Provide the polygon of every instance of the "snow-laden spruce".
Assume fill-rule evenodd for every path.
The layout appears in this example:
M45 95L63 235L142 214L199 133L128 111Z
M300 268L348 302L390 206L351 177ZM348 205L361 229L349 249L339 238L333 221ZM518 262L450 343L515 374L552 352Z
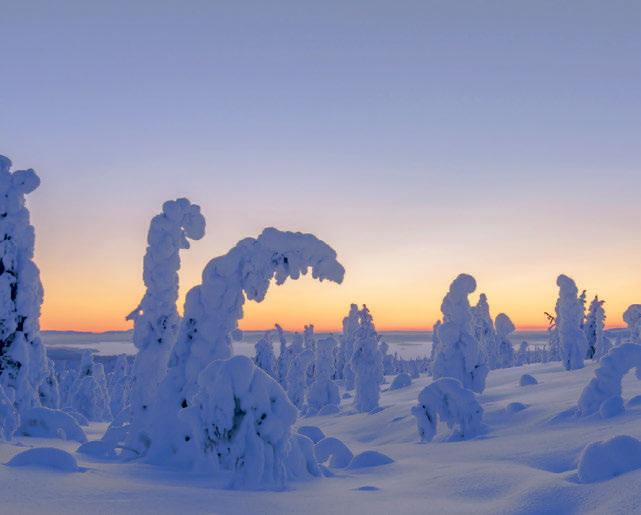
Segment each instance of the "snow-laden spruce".
M276 379L277 378L276 359L274 352L272 340L272 331L268 331L255 343L255 358L254 360L257 366L263 370L272 377Z
M622 386L622 379L632 368L636 369L636 376L641 380L641 344L625 343L612 349L607 355L600 360L600 365L595 371L595 375L584 389L578 403L579 413L584 416L591 415L601 410L602 406L607 403L602 414L609 415L613 414L612 407L617 406L621 408L617 411L623 411Z
M286 379L289 366L289 361L290 355L288 352L287 342L285 336L284 331L279 324L275 324L275 328L279 341L279 353L277 361L277 371L278 375L277 379L283 388L287 389Z
M305 412L306 404L305 405L307 384L307 371L315 356L311 350L301 350L291 358L287 378L287 393L292 404L298 408L301 412Z
M320 338L316 343L315 362L315 378L313 383L309 386L308 397L308 405L311 411L317 412L329 405L338 406L340 402L339 388L332 379L336 373L334 358L335 350L337 345L336 340L332 337Z
M37 189L41 181L33 170L11 171L12 162L7 158L0 155L0 385L4 388L6 396L12 399L19 413L40 404L39 387L50 375L45 350L40 338L39 316L43 297L43 291L38 268L33 260L34 254L35 231L30 222L30 216L25 204L25 196Z
M514 349L511 340L509 339L509 335L514 332L516 328L510 318L505 313L500 313L496 318L495 322L497 346L497 368L506 368L514 366L515 357L514 354Z
M437 431L438 421L445 422L452 432L449 436L449 440L467 439L478 435L483 429L482 419L483 415L483 410L476 398L474 392L463 387L460 381L453 378L447 377L436 380L421 391L418 398L418 405L412 408L412 413L416 419L419 436L424 443L432 441Z
M517 366L522 366L529 363L529 355L528 346L529 346L527 341L523 341L519 344L519 348L515 356L514 365Z
M590 359L600 360L609 351L609 340L604 336L605 316L605 312L603 307L604 301L595 296L589 307L584 328L586 336L588 348L586 357Z
M378 347L379 338L374 326L373 319L367 307L363 307L358 313L358 327L356 331L351 366L355 376L355 390L354 407L360 412L369 412L379 407L380 390L383 374L383 359Z
M198 205L192 203L187 199L181 198L163 203L162 212L151 219L147 239L147 248L143 263L143 280L146 287L146 291L139 305L126 318L134 321L134 344L138 350L133 367L129 398L132 422L135 431L144 430L149 414L149 409L160 383L166 374L168 359L176 341L180 320L176 305L179 289L180 249L190 249L189 240L200 240L205 234L205 220Z
M339 377L344 380L344 386L347 391L353 390L355 377L351 362L354 350L356 334L359 326L359 312L357 304L351 304L348 315L343 319L342 324L343 329L340 338L340 343L338 367Z
M629 306L623 314L623 318L628 327L629 333L629 341L633 343L637 343L641 344L641 304L634 304Z
M130 386L129 364L126 354L121 354L116 359L113 370L109 375L107 381L110 400L110 406L112 414L115 417L121 413L129 404Z
M434 379L449 377L457 379L468 389L480 393L485 389L485 380L489 370L480 351L478 342L473 334L472 323L472 314L468 297L476 288L476 280L468 274L460 274L452 283L449 290L442 303L441 310L443 314L443 321L436 328L438 343L433 359L432 372Z
M182 461L187 442L181 411L188 407L199 390L198 376L207 365L215 360L228 359L232 353L232 337L238 334L238 323L243 315L243 306L247 298L261 303L273 278L278 286L288 278L297 279L310 269L315 279L342 282L345 268L337 261L335 250L311 234L285 232L267 227L258 238L244 238L225 255L212 259L202 273L202 283L189 291L186 298L184 314L177 343L172 353L167 374L160 386L152 410L152 434L149 440L140 442L146 447L150 446L150 460L166 462Z
M100 363L95 363L91 352L87 350L82 354L79 368L74 382L70 390L68 401L68 406L82 415L91 421L110 421L112 418L108 388L104 370L104 366Z
M483 360L490 369L502 368L499 361L497 336L486 295L481 293L477 305L472 308L472 326L474 331L474 335L478 342L481 355Z
M574 281L565 275L559 275L556 282L559 289L559 297L556 304L556 324L560 346L561 360L566 370L573 370L583 368L587 349L587 341L583 329L584 307L578 296L578 290Z

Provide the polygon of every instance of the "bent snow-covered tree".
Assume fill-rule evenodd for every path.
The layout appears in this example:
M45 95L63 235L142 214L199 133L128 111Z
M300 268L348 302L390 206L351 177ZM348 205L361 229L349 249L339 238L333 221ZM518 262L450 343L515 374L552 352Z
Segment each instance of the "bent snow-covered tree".
M485 380L489 370L480 351L478 342L473 334L472 323L472 313L467 296L476 290L476 280L468 274L460 274L452 283L449 290L442 303L443 322L437 328L438 345L435 349L434 360L432 366L432 374L435 379L446 377L458 379L465 388L480 393L485 389Z
M39 271L33 260L34 254L35 231L30 223L29 212L25 204L25 195L34 191L40 185L40 179L33 170L23 170L11 172L11 160L0 155L0 385L19 413L40 404L39 387L50 375L49 364L40 336L39 318L43 295Z
M190 249L189 239L199 241L205 234L205 220L198 205L193 204L187 199L181 198L174 201L168 201L163 204L162 212L154 217L151 221L147 239L148 244L143 264L143 280L147 289L140 303L126 319L134 321L134 344L138 350L133 368L129 398L132 422L136 426L144 424L149 412L149 407L160 383L165 376L169 357L177 337L180 320L176 305L179 289L180 249Z
M238 332L238 321L243 317L243 305L247 299L262 302L273 278L278 286L288 278L297 279L311 268L312 275L315 279L342 282L345 268L337 261L335 250L311 234L285 232L269 227L256 238L245 238L226 254L210 261L203 271L202 283L188 292L178 339L171 356L167 375L159 388L159 394L154 404L153 425L155 429L152 437L150 455L152 461L170 462L174 459L181 460L192 452L191 437L181 421L180 411L188 406L198 390L198 374L212 361L231 358L232 352L232 336Z
M574 281L565 275L560 275L557 279L557 286L559 286L559 296L556 306L556 324L558 332L562 362L567 371L583 368L587 349L587 341L582 327L583 323L584 310L582 301L578 296L578 290Z

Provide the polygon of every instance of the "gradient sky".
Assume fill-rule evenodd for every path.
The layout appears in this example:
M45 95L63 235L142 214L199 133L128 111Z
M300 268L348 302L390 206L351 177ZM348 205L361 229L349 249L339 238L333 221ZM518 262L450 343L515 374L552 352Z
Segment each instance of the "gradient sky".
M198 283L204 263L267 226L312 232L332 245L347 269L344 285L318 284L308 278L272 289L264 303L248 305L243 328L263 328L278 321L291 330L311 321L323 329L337 328L350 302L368 303L380 329L432 327L448 285L460 271L474 274L494 313L507 312L521 328L545 325L544 310L554 310L557 273L572 275L582 289L605 298L609 324L620 324L624 307L641 299L641 3L636 1L337 1L317 2L111 1L107 2L0 0L0 153L12 158L16 168L34 167L42 178L42 187L28 198L37 235L37 257L46 291L42 323L48 329L104 330L130 327L123 319L143 294L141 270L148 224L164 200L184 196L201 205L208 222L207 236L182 255L181 292Z

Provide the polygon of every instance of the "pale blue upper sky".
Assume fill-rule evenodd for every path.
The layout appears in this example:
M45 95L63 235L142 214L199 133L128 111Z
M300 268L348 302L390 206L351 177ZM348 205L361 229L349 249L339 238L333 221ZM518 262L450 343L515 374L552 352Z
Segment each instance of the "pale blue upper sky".
M333 244L348 263L370 274L391 261L414 272L406 281L422 291L442 275L446 284L458 266L478 275L505 260L527 267L545 261L571 274L574 263L600 256L605 245L617 254L638 250L641 213L641 3L636 1L364 1L292 2L139 1L0 1L0 152L11 157L17 167L36 167L44 181L32 201L45 283L60 280L72 244L74 259L112 274L119 266L138 278L146 225L163 200L184 195L201 204L209 220L209 238L195 247L188 277L196 277L206 260L267 225L315 232ZM351 295L364 294L364 277L349 289ZM584 281L593 273L578 267ZM640 272L630 280L641 286ZM433 297L442 297L441 281Z

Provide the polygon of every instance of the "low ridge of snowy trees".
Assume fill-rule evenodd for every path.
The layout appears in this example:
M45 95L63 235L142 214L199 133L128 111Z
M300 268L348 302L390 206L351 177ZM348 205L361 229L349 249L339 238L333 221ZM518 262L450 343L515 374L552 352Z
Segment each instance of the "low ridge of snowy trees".
M515 357L513 345L509 338L509 335L514 332L516 328L509 317L505 313L500 313L496 318L495 322L497 345L498 349L497 356L497 368L506 368L514 366Z
M241 241L225 255L212 259L204 269L201 284L191 289L187 295L184 313L177 343L172 353L167 374L159 389L152 413L154 431L150 440L149 459L155 462L169 463L183 460L189 455L190 439L181 412L188 407L199 390L198 375L211 362L228 359L232 355L231 341L238 328L238 321L243 317L243 306L246 299L262 302L272 279L280 286L288 278L297 279L311 268L314 279L342 282L345 270L336 259L336 252L328 245L311 234L285 232L269 227L256 238L247 238Z
M355 334L353 355L351 361L351 366L355 375L355 386L356 392L353 406L360 412L369 412L379 407L380 390L383 374L383 359L378 347L378 335L375 329L372 317L367 307L363 307L358 313L358 327Z
M589 307L584 327L584 331L586 336L588 348L586 358L599 360L609 351L609 340L604 336L605 316L605 312L603 307L604 301L595 296Z
M561 360L566 370L573 370L583 368L587 349L587 341L582 327L584 315L583 305L578 295L578 290L574 281L565 275L560 275L557 279L557 285L560 289L556 307L556 319L561 355Z
M418 405L412 408L412 413L416 419L419 435L423 442L431 442L436 434L438 420L445 423L454 432L450 435L449 440L470 438L478 435L483 429L482 421L483 410L472 391L464 388L459 380L446 376L435 381L421 391L418 398Z
M449 290L442 303L443 322L438 326L437 333L438 344L435 350L432 367L432 372L434 379L449 377L457 379L468 389L480 393L485 389L485 380L489 370L480 351L478 342L473 334L472 321L472 313L467 296L476 290L476 280L468 274L461 274L452 283Z

